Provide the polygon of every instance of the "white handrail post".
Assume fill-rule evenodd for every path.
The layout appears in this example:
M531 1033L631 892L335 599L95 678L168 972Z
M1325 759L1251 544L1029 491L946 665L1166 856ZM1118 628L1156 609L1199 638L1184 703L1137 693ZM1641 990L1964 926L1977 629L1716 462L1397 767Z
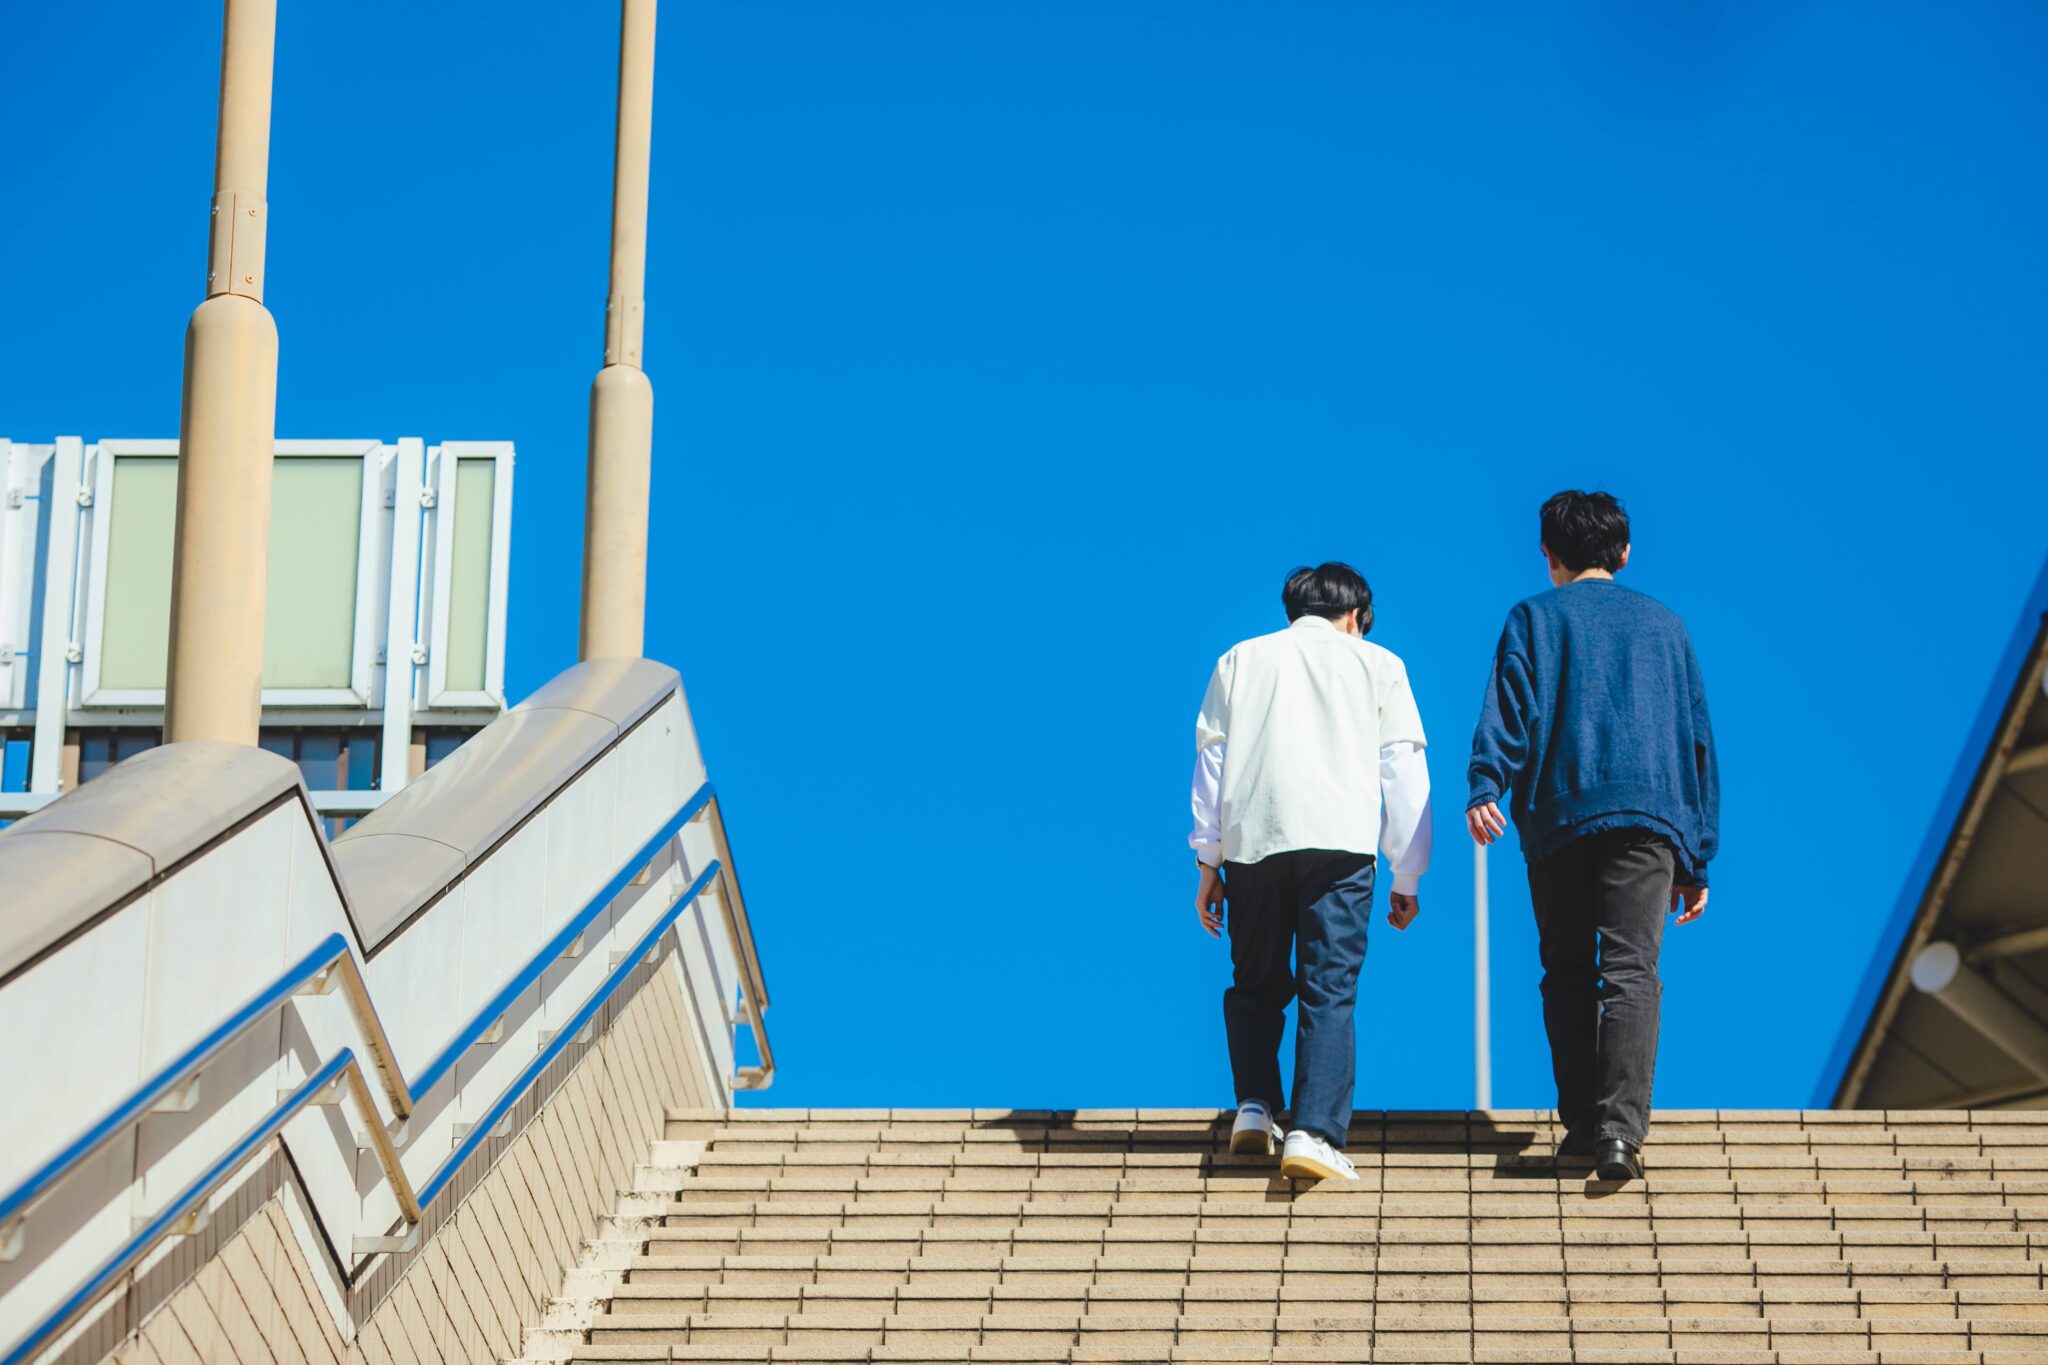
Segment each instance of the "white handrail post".
M1474 980L1475 1100L1475 1108L1482 1111L1491 1109L1490 1000L1487 853L1485 846L1474 843L1474 931L1475 937Z

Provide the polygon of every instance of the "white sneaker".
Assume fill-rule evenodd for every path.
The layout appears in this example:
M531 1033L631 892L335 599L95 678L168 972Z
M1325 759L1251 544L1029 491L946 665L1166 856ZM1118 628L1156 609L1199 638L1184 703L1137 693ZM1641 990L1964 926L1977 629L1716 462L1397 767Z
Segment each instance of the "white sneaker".
M1231 1134L1230 1151L1236 1154L1255 1154L1269 1156L1275 1154L1284 1138L1283 1131L1275 1121L1265 1103L1258 1100L1246 1100L1240 1104Z
M1321 1137L1308 1131L1296 1129L1286 1135L1280 1171L1283 1177L1306 1180L1321 1180L1330 1179L1356 1181L1358 1177L1352 1162L1341 1152L1334 1149Z

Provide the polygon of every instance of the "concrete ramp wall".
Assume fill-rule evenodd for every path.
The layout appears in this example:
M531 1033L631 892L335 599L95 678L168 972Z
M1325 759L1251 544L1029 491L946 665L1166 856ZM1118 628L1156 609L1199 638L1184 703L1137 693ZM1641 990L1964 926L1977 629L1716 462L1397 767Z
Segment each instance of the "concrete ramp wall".
M414 1359L404 1342L431 1340L440 1359L504 1359L674 1104L727 1106L735 1076L759 1084L764 1069L736 1065L734 1022L766 1001L717 812L677 674L645 660L607 660L573 668L330 846L289 762L236 746L173 745L141 755L0 834L0 1359L97 1359L115 1348L143 1360ZM63 1334L20 1351L71 1303ZM145 1237L147 1253L110 1272Z

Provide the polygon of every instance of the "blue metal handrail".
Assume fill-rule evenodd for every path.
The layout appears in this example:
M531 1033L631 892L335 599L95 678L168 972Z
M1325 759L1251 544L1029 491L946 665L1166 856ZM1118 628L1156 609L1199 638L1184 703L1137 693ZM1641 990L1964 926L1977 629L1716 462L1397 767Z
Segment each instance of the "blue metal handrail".
M290 1118L336 1084L344 1073L356 1070L353 1052L345 1046L288 1096L286 1100L233 1144L228 1152L188 1183L161 1211L96 1268L86 1280L43 1319L0 1360L0 1365L23 1365L53 1337L78 1318L128 1269L168 1234L287 1123Z
M715 805L715 789L707 781L603 886L408 1084L402 1077L354 954L337 931L103 1116L0 1199L0 1234L85 1160L207 1066L222 1051L293 996L337 979L366 1037L392 1107L400 1119L486 1035L514 1001L532 986L690 821ZM608 974L591 996L508 1085L416 1192L377 1111L363 1070L351 1049L340 1050L127 1241L0 1360L0 1365L20 1365L85 1311L116 1278L170 1232L296 1113L345 1080L364 1114L368 1134L409 1229L418 1227L427 1205L443 1192L510 1110L581 1032L676 921L727 868L715 857ZM765 1067L742 1069L742 1083L765 1085L774 1069L751 974L743 989ZM386 1250L409 1242L407 1237L364 1239ZM740 933L728 907L728 930Z
M344 937L337 931L282 975L239 1007L222 1023L176 1057L12 1189L0 1196L0 1226L5 1224L37 1200L54 1183L147 1113L272 1011L331 966L336 956L347 954Z
M723 869L715 858L612 970L591 995L486 1110L452 1152L419 1189L419 1202L425 1207L443 1191L498 1124L555 1059L575 1041L578 1035L684 912Z
M476 1015L407 1086L415 1100L423 1096L439 1081L492 1029L508 1008L552 966L587 928L676 834L710 804L716 792L707 781L613 876L587 905L542 946L519 973L480 1007Z

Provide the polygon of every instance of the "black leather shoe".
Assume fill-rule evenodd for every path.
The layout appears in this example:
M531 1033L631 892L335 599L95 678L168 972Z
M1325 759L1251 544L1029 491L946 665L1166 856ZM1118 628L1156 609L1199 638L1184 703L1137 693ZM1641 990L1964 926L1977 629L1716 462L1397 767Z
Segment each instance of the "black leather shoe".
M1607 1139L1599 1142L1594 1155L1596 1176L1603 1181L1622 1182L1642 1177L1642 1170L1638 1156L1638 1149L1622 1139Z

